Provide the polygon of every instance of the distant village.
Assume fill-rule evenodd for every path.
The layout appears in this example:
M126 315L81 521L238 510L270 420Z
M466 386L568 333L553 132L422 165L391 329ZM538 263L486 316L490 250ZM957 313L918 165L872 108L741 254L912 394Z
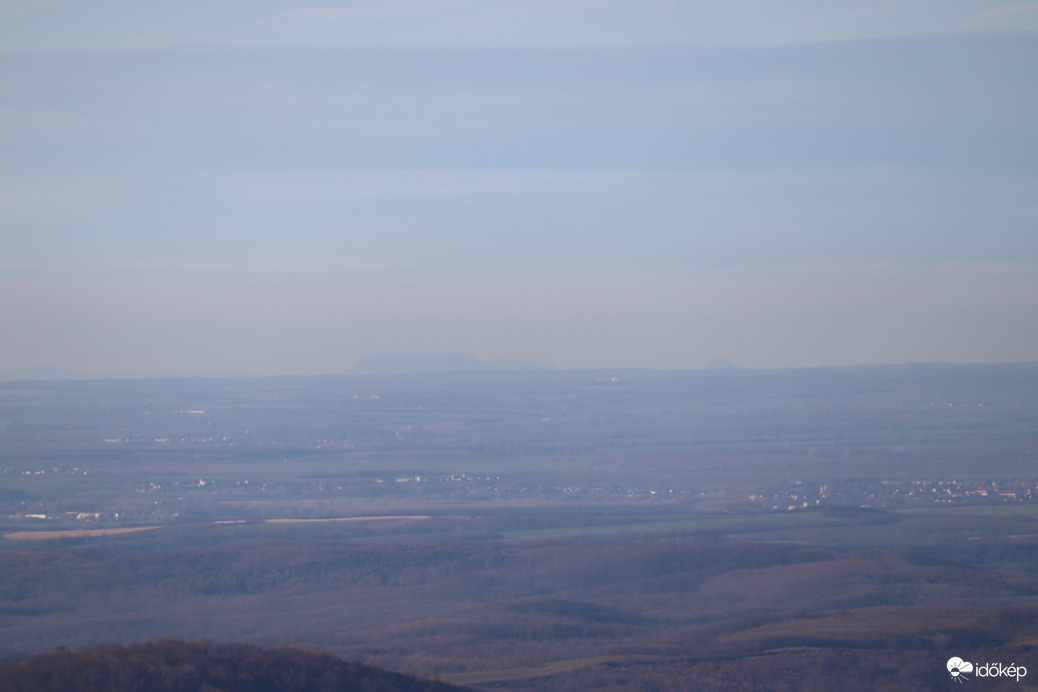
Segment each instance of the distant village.
M292 499L382 498L388 500L453 500L461 502L508 500L595 502L678 502L718 511L754 511L793 512L833 506L887 509L1027 503L1038 502L1038 479L895 480L839 479L821 483L797 480L784 486L745 492L726 489L632 486L613 484L537 484L493 474L427 473L392 476L297 482L250 479L229 480L210 478L166 479L142 482L132 489L137 501L126 502L117 508L114 496L109 507L70 507L71 497L53 501L39 497L4 503L8 520L32 522L110 522L170 521L217 518L198 514L215 499L249 498L277 501L279 517L290 511ZM35 477L86 476L91 472L80 467L55 466L30 470L0 469L1 474Z
M747 501L753 506L765 509L794 511L812 506L833 505L891 509L939 505L984 505L1029 502L1038 501L1038 481L1032 479L994 480L980 479L958 480L845 480L815 486L800 481L792 487L770 492L749 494Z

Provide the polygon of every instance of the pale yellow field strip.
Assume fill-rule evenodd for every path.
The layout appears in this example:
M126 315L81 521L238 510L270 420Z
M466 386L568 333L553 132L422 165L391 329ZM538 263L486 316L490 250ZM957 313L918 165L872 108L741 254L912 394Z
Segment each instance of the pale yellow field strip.
M9 540L35 540L62 538L89 537L101 537L156 529L162 526L146 526L142 527L95 529L80 529L41 531L22 531L3 534L3 538ZM390 520L399 521L403 520L412 521L432 519L430 515L372 515L362 516L308 519L295 519L291 518L279 519L265 519L264 523L282 524L295 523L346 522L364 522ZM247 523L243 521L215 521L216 525L240 523Z
M388 520L427 520L432 517L428 515L372 515L370 516L340 517L334 518L300 519L289 518L279 519L267 519L263 521L266 523L304 523L327 522L342 522L365 521Z
M145 526L141 527L98 529L64 530L42 531L23 531L4 534L3 539L12 540L51 539L55 538L86 537L108 536L157 529L162 526Z

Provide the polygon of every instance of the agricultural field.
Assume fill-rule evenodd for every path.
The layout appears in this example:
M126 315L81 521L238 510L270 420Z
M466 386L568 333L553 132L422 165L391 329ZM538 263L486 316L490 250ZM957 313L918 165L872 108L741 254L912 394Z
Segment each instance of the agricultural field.
M952 655L1038 668L1038 366L920 366L761 372L542 372L217 380L17 382L0 385L0 656L9 661L52 649L172 637L299 647L374 666L487 690L658 689L946 689ZM1019 682L986 680L984 689L1021 689Z

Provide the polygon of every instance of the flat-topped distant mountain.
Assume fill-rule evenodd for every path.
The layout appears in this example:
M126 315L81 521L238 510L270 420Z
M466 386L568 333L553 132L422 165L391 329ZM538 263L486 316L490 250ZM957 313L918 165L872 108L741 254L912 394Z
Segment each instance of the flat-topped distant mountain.
M543 363L497 359L488 361L466 354L454 353L452 354L397 354L367 357L357 362L347 374L362 375L388 375L442 372L480 371L552 370L555 366Z

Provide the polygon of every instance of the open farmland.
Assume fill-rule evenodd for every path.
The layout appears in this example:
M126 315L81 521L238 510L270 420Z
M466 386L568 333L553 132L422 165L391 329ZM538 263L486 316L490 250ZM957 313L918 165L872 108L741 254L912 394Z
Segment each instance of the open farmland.
M1038 448L1038 368L949 366L762 372L549 372L180 381L24 382L0 386L0 504L3 510L0 573L0 648L7 658L69 646L173 636L302 646L378 666L493 690L642 689L650 678L666 690L697 680L697 689L828 689L840 684L836 670L861 670L852 684L938 690L949 681L942 662L964 652L1038 667L1038 502L1034 450Z

